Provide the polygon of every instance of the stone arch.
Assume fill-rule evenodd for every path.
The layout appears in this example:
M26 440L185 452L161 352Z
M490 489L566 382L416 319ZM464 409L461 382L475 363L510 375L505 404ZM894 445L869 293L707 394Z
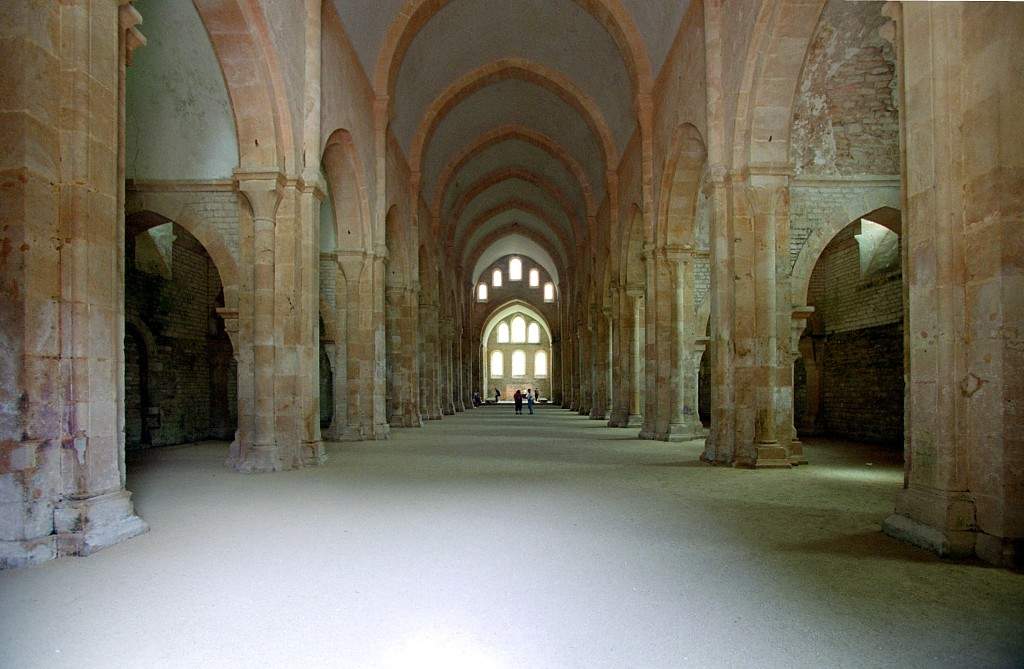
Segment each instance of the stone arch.
M265 171L269 167L282 167L288 172L294 172L297 164L291 118L283 77L265 17L256 0L192 0L205 27L222 70L234 113L238 140L240 169Z
M901 214L898 209L888 206L878 207L860 214L850 213L850 209L857 204L851 204L845 208L834 212L833 216L812 232L803 245L794 263L791 282L793 299L798 304L806 304L811 276L818 261L825 249L835 236L853 222L865 217L888 228L897 234L901 234Z
M421 170L423 156L437 127L446 115L462 101L482 88L507 79L519 79L539 86L553 93L576 110L588 125L602 151L607 170L618 164L617 150L609 127L596 103L564 74L543 65L519 58L507 58L490 63L479 68L453 83L433 101L425 112L413 137L410 154L410 164L415 171Z
M543 177L524 167L504 167L481 177L455 202L452 208L452 220L458 222L464 211L475 198L490 188L505 181L519 179L539 188L544 191L556 201L570 223L576 240L582 240L586 238L585 230L572 208L572 204L560 189ZM455 237L455 226L450 226L448 233L449 240Z
M706 157L706 147L699 131L693 124L687 123L679 126L673 134L672 147L663 173L657 239L659 243L674 245L695 245L695 223L697 203Z
M790 163L789 142L795 97L805 58L826 0L780 0L761 4L746 55L746 66L739 89L733 147L733 169L741 169L750 165L772 166L782 170Z
M625 244L622 250L624 261L623 265L625 270L623 274L627 287L641 290L645 285L644 263L643 254L646 229L642 210L635 202L630 209L629 220L629 227L625 236Z
M584 196L588 216L596 215L597 206L592 187L580 163L561 144L544 134L520 124L507 124L493 129L481 135L458 154L444 167L435 186L435 192L431 207L431 211L435 218L439 217L444 197L452 180L464 166L476 156L491 146L512 139L520 140L543 150L560 162L577 179Z
M619 49L634 86L633 94L638 106L640 101L650 96L654 85L652 69L643 38L633 22L631 15L623 6L621 0L575 0L580 6L591 14L608 32ZM393 104L394 90L398 74L406 52L419 32L450 0L408 0L390 25L379 54L374 74L374 86L377 96L387 99Z
M561 260L548 240L535 231L523 228L518 228L514 230L497 230L488 235L470 251L464 266L470 270L475 267L483 253L499 240L509 236L518 235L529 239L545 250L552 259L555 265L554 269L558 272L557 278L566 277L566 269ZM552 280L556 278L547 268L545 268ZM542 263L531 257L534 262L543 267Z
M410 276L406 252L406 231L399 214L399 209L397 205L391 205L385 217L385 238L388 255L387 264L386 285L391 286L407 286Z
M211 258L217 270L224 292L224 306L229 309L237 309L238 302L239 274L234 254L228 246L220 231L211 223L199 217L191 206L182 204L171 197L160 197L173 194L148 193L130 197L126 207L126 228L135 228L140 231L169 222L177 224L198 240Z
M463 257L465 248L476 229L487 223L491 219L507 211L514 210L521 210L536 217L548 225L557 237L562 245L559 254L552 256L560 259L564 262L568 261L569 255L575 247L570 242L561 228L551 218L546 211L535 204L521 199L509 199L481 213L468 224L456 247L456 257ZM523 226L518 226L517 230L527 230Z
M351 135L347 130L338 129L331 134L325 146L322 160L335 216L336 243L339 250L361 250L369 252L372 244L370 225L371 218L365 173Z

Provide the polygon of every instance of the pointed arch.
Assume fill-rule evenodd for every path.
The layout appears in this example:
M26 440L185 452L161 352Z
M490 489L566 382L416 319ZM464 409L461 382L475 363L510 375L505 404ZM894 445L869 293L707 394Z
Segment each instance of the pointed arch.
M369 227L371 219L365 173L351 135L347 130L338 129L331 134L324 148L322 162L334 211L337 249L370 251L372 240Z
M410 164L415 172L421 170L423 157L436 129L447 114L461 102L479 90L495 83L510 79L517 79L539 86L554 94L579 113L592 132L602 152L606 170L613 169L618 163L618 154L611 130L597 104L570 79L562 73L543 65L519 58L507 58L495 61L476 69L452 84L432 102L423 115L412 140L410 154Z
M656 243L673 245L694 244L694 230L698 196L707 155L703 139L698 129L688 122L677 127L673 134L672 147L663 171Z
M377 96L393 102L395 85L405 54L419 32L450 0L408 0L390 25L379 54L374 74L374 86ZM636 27L629 12L623 6L621 0L575 0L581 7L592 15L608 32L619 49L626 67L632 79L634 99L638 101L652 93L653 87L652 69L642 36Z
M546 152L561 163L576 179L583 193L588 217L596 215L597 205L592 187L581 164L561 144L544 134L520 124L506 124L493 129L481 135L451 159L443 169L435 185L435 190L430 209L435 218L439 217L444 198L452 181L459 171L475 157L490 147L508 140L518 140L536 147Z

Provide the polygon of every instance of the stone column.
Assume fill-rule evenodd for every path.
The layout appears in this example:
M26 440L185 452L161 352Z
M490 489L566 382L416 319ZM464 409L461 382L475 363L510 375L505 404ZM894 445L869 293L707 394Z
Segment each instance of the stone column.
M243 216L241 237L246 245L240 266L248 269L242 273L239 293L241 354L238 367L239 423L239 439L230 447L227 465L238 471L246 473L287 469L296 465L278 447L275 432L275 218L283 193L283 176L278 173L240 173L236 174L237 189L249 206L250 216Z
M439 371L440 360L439 356L437 304L427 302L420 304L420 320L423 333L423 380L422 384L424 389L422 409L425 420L437 420L441 418L440 386Z
M890 3L885 10L898 20L900 69L904 208L902 249L906 316L905 480L893 513L882 526L887 533L949 556L977 555L992 563L1020 568L1024 563L1024 449L1021 399L1024 395L1024 280L1022 274L1024 172L1020 155L1024 116L1015 111L1024 85L1024 50L1019 47L1024 30L1024 13L1013 3Z
M795 423L795 397L793 392L795 376L794 364L801 358L801 334L805 330L808 319L814 311L814 307L806 306L795 306L792 311L791 332L787 359L790 361L788 366L789 376L787 386L790 390L787 411L789 418L788 424L789 458L792 465L808 464L807 460L803 450L803 445L799 438Z
M606 317L600 306L596 304L591 306L592 334L591 356L593 400L589 417L593 420L608 420L608 355L607 336L608 330Z
M363 398L372 391L370 360L372 353L372 346L368 341L367 327L369 318L363 303L367 298L369 281L364 278L367 268L366 255L360 251L338 251L337 258L339 270L337 274L338 286L338 353L339 363L335 371L335 402L338 425L335 431L336 438L348 441L365 439L370 431L367 421L370 411L362 407L368 404Z
M638 382L638 389L641 399L642 422L639 439L656 439L659 435L659 388L669 389L667 370L660 369L658 350L659 341L658 334L659 315L657 312L659 280L659 253L651 243L644 243L643 256L645 272L644 305L643 312L637 315L637 323L642 327L643 345L640 351L643 360L642 375Z
M453 372L453 340L454 330L453 319L449 316L444 316L441 320L440 332L441 336L440 346L441 350L440 362L441 366L441 391L442 403L441 410L444 415L455 415Z
M693 372L693 343L696 338L694 323L696 315L694 310L692 248L669 248L668 257L672 267L675 292L674 298L674 326L672 330L674 349L671 389L672 396L670 421L665 439L669 441L685 441L704 437L704 431L698 415L698 378Z
M372 307L369 311L371 319L368 341L372 343L370 379L372 378L369 429L369 434L364 438L376 440L387 440L390 435L390 427L387 422L386 411L386 345L384 304L385 300L386 266L387 248L382 244L377 246L369 256L369 260L372 273Z
M608 427L626 427L629 419L631 385L630 381L631 367L630 363L632 310L624 288L620 286L614 286L612 296L612 310L617 316L612 323L611 334L611 347L613 354L611 364L612 404Z
M580 401L577 410L579 415L589 416L593 401L593 389L592 385L593 369L591 354L593 330L593 324L590 318L588 305L579 305L579 322L583 325L578 332Z
M466 404L464 398L465 389L464 378L463 335L462 327L461 323L453 323L452 341L453 355L453 376L454 380L453 389L453 401L455 411L460 413L466 411Z
M420 287L417 281L406 289L404 309L406 313L405 327L403 331L404 357L409 375L408 387L402 391L405 398L405 413L407 417L408 427L421 427L423 411L421 391L420 366L421 343L419 316L419 301Z
M551 346L551 368L549 371L551 382L551 390L550 401L552 405L561 405L563 400L561 379L562 377L562 366L561 361L562 357L560 336L556 336L552 339Z
M643 427L644 421L643 413L645 408L644 391L646 387L645 356L646 349L645 334L645 317L644 288L635 288L628 291L629 303L632 311L630 320L631 334L629 342L629 354L631 359L630 374L630 400L628 420L628 427Z

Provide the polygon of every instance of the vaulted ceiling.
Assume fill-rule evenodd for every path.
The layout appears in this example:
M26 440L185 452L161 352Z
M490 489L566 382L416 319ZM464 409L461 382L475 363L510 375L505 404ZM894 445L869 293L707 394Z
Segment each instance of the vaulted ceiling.
M690 0L333 0L367 75L390 101L390 128L421 178L421 195L432 208L442 236L454 243L463 263L482 256L495 244L504 252L524 252L527 239L534 254L541 251L567 268L589 233L588 223L606 192L606 174L617 167L618 159L637 126L635 107L639 70L656 77L671 46Z

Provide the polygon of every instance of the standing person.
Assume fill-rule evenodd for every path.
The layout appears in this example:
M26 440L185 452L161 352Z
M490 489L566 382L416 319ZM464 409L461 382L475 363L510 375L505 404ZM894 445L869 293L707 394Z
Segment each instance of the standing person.
M500 392L498 388L494 388L495 400L495 404L499 403L501 393Z
M514 400L515 414L520 415L522 414L523 396L520 390L516 389L514 396Z
M532 389L528 389L527 396L526 395L528 409L530 416L534 414L533 408L535 400Z

